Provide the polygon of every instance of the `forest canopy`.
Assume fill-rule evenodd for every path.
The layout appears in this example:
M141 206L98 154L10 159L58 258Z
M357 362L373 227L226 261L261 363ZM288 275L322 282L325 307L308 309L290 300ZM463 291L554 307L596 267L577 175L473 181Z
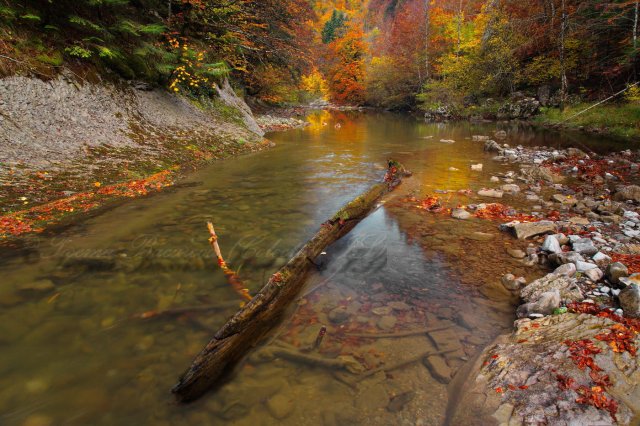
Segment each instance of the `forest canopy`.
M0 64L0 73L28 72L49 74L61 67L96 67L129 80L140 80L193 96L211 95L211 82L228 76L248 95L269 103L293 103L322 97L340 104L367 105L392 109L412 108L419 104L427 108L447 104L470 105L482 99L508 96L514 92L543 93L556 103L569 102L573 97L598 98L638 81L638 0L547 0L322 0L26 0L19 2L0 0L0 53L4 59ZM639 93L631 90L631 99Z

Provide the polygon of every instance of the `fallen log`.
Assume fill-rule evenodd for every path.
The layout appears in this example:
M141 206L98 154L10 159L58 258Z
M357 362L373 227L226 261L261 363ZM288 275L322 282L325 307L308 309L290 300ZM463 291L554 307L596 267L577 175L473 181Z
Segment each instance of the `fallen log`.
M347 204L330 219L323 224L311 240L307 242L289 262L273 275L262 289L215 334L213 338L196 357L191 365L171 390L179 401L186 402L195 400L216 385L224 374L230 372L234 365L244 357L271 329L279 320L290 303L294 300L303 284L307 273L313 265L313 261L328 246L346 234L371 212L380 198L400 184L402 177L411 175L396 161L389 161L388 169L383 180Z

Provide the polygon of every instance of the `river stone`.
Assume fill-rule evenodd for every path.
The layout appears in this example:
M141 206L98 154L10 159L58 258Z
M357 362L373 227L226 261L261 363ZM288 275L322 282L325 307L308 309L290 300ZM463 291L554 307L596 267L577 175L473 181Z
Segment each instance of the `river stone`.
M606 272L606 276L609 281L613 284L617 284L620 282L620 278L629 276L628 268L623 264L619 262L615 262L608 265Z
M383 316L388 315L392 313L393 309L391 306L382 306L380 307L376 307L371 310L375 315Z
M597 267L598 266L592 263L581 261L579 261L575 262L577 272L583 273L589 270L596 269Z
M294 408L294 402L292 398L285 396L281 394L276 394L267 401L267 407L271 415L277 419L281 420L289 416L292 412Z
M388 315L381 317L379 321L377 323L378 328L382 329L383 330L388 331L393 329L397 322L397 318L393 316L389 315Z
M383 385L379 383L363 390L359 393L355 400L355 407L361 410L375 410L386 407L389 402L389 397Z
M589 225L590 221L586 218L578 216L573 217L569 218L569 222L575 225Z
M494 235L489 233L477 232L473 232L473 233L466 236L466 238L476 241L489 241L493 239Z
M480 196L496 198L502 198L503 196L503 191L498 189L483 189L478 191L478 195Z
M559 243L557 238L553 235L548 235L545 239L545 240L541 248L544 251L554 253L560 253L563 251L562 250Z
M554 270L554 274L563 275L568 277L572 277L577 271L575 264L571 263L567 263L558 267Z
M441 356L433 355L423 358L423 363L427 368L433 377L438 381L445 384L449 383L451 379L452 373L451 368L447 364L445 360Z
M582 238L572 243L573 251L577 252L584 255L591 256L597 253L598 249L594 245L592 240L587 238Z
M632 283L620 292L619 296L618 296L621 308L622 308L626 316L636 318L640 318L640 286L636 283Z
M525 302L531 303L537 301L541 296L543 294L557 289L562 300L577 301L584 299L581 291L577 284L575 279L566 276L550 273L543 277L532 282L522 289L520 295Z
M391 402L387 406L387 411L394 413L401 411L405 406L407 404L413 400L415 396L415 392L409 391L400 394L392 398Z
M592 260L594 260L598 265L602 265L607 264L612 261L611 257L601 252L599 252L594 255L593 254Z
M470 213L464 209L460 208L457 208L452 211L451 216L454 218L463 220L468 219L473 216Z
M512 274L505 274L501 279L502 285L508 290L512 291L516 291L520 289L524 285L526 285L526 281L523 277L517 278Z
M550 221L539 221L541 222L521 223L513 223L505 224L504 228L511 230L515 236L519 239L526 239L535 236L548 233L553 233L556 231L556 227L554 223Z
M560 203L564 205L571 205L576 203L576 199L573 197L567 196L560 194L555 194L551 197L552 201L554 201Z
M516 313L519 318L524 318L533 314L544 315L550 315L560 306L561 298L560 293L558 289L553 289L553 290L540 294L539 298L533 302L523 304L518 307Z
M527 254L523 251L519 249L507 248L506 251L511 257L518 259L523 259L526 255Z
M599 281L603 278L604 274L601 269L597 268L590 269L584 272L584 275L592 281L594 282L598 282Z
M411 307L407 304L405 302L399 301L392 301L387 304L389 307L395 310L402 311L406 311L410 309Z
M640 202L640 186L634 185L631 185L620 188L613 196L613 199L617 201L624 201L631 200L635 202Z
M347 311L347 307L342 306L334 308L330 311L328 316L330 321L333 323L338 324L342 323L348 320L348 319L350 315Z
M506 184L501 187L501 189L502 191L510 193L516 193L520 192L520 187L516 184Z

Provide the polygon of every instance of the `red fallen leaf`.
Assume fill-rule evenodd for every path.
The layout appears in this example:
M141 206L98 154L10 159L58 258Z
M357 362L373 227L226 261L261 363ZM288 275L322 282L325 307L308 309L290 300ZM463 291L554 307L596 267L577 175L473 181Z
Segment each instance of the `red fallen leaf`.
M529 388L530 387L526 385L522 385L517 387L520 388L518 389L525 390Z
M564 390L573 389L575 385L575 380L572 378L567 376L561 375L557 375L556 378L558 382L558 385L561 390Z
M492 359L496 359L500 356L497 354L495 354L491 356Z
M505 392L504 391L502 387L497 387L495 390L496 392L501 394L501 393Z
M516 390L516 386L515 386L511 384L510 385L509 383L508 388L513 391Z
M538 323L533 323L532 326L532 328L540 328L540 324Z
M523 343L528 342L528 339L521 339L516 342L518 343Z
M636 273L640 272L640 255L636 254L626 254L613 253L611 256L613 262L620 262L626 265L630 273Z
M511 221L516 220L523 222L536 222L541 220L535 216L520 214L514 214L511 207L498 203L490 203L492 204L487 204L485 208L476 211L475 216L479 218L491 220Z
M487 361L486 360L483 364L483 366L485 366L489 365L489 362Z

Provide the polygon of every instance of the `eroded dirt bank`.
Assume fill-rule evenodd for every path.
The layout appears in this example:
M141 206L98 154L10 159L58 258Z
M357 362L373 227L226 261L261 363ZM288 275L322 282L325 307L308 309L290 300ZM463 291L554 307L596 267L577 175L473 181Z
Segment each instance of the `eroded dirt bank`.
M0 207L4 216L0 234L15 235L40 228L40 224L58 216L91 208L114 196L136 196L171 184L174 171L206 161L261 149L268 145L249 108L225 80L217 89L219 97L208 101L190 101L159 89L135 88L127 84L89 83L78 78L63 76L46 81L34 78L14 76L0 80ZM54 201L58 204L46 205Z

